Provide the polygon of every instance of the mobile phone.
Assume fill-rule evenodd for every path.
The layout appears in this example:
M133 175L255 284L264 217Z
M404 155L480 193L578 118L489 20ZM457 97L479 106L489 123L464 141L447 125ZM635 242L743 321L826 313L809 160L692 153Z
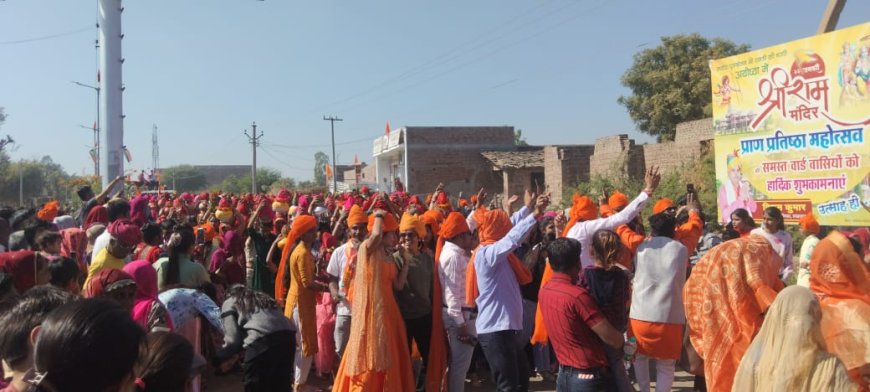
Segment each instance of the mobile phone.
M196 238L195 242L200 244L205 242L205 230L202 228L198 228L196 232Z
M694 185L692 183L688 183L690 184L687 184L686 189L687 193L694 193L695 191Z

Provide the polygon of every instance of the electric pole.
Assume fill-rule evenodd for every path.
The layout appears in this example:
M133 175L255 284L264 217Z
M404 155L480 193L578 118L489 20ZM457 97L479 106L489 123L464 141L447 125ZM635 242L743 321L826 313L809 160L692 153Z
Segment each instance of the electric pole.
M159 188L159 155L158 132L158 128L156 124L153 124L152 129L152 160L151 175L149 176L152 182L157 184L156 187Z
M252 172L251 170L252 181L251 190L252 194L258 193L257 183L256 176L256 150L260 140L263 136L263 132L261 130L258 136L257 131L257 126L255 122L252 123L252 132L253 136L248 134L247 130L243 131L248 138L252 146Z
M342 119L335 116L324 116L322 120L330 121L331 125L332 147L332 158L331 156L332 174L333 186L332 193L337 192L337 178L335 174L337 169L335 160L336 160L335 146L334 129L334 122L339 121L343 121Z

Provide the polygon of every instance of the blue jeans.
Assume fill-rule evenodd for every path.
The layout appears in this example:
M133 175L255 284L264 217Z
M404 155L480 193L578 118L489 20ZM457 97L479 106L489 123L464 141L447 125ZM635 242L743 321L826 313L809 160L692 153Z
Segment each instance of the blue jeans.
M522 348L521 331L507 330L490 333L484 333L478 334L479 343L490 367L492 378L498 392L526 392L529 388L528 365Z
M597 369L583 370L560 365L556 388L557 392L599 392L603 391L610 392L616 392L617 388L613 378L606 367Z

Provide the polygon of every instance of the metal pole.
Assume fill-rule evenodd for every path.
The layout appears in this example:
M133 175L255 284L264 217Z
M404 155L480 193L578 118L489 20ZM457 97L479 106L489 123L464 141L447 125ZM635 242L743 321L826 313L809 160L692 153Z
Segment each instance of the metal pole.
M326 121L330 121L331 125L332 145L332 159L331 157L333 187L331 192L337 192L337 181L336 172L337 168L336 163L335 142L334 133L334 121L343 121L342 119L335 116L325 116L322 118Z
M252 132L255 136L252 142L252 169L251 173L252 179L252 187L251 193L256 195L258 190L257 186L256 171L256 149L257 145L256 136L256 126L255 121L252 125Z
M23 167L22 162L19 162L19 206L23 207L24 206L23 197Z

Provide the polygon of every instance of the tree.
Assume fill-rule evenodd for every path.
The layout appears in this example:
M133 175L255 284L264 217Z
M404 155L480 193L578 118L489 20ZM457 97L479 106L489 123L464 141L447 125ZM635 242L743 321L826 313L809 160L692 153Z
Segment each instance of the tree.
M211 187L214 190L239 194L250 192L251 188L251 176L249 174L238 177L233 175L228 176L218 185ZM257 183L261 191L270 189L271 185L281 179L280 172L274 169L268 168L258 168L257 173Z
M320 186L326 185L327 178L326 177L326 167L330 164L329 157L325 153L321 152L317 152L314 156L315 160L314 173L314 182ZM332 167L333 171L335 170L335 167Z
M520 129L516 129L514 133L514 140L515 146L527 146L529 145L525 139L522 134L522 130Z
M205 174L195 167L191 165L178 165L170 167L161 170L161 182L168 187L180 192L189 191L196 191L203 190L206 186L206 178Z
M632 95L619 97L618 102L626 107L632 119L641 131L657 137L659 142L673 140L676 126L680 122L695 120L711 116L712 101L709 60L726 57L748 51L749 46L745 44L739 45L727 40L717 38L710 40L696 33L689 35L662 37L660 46L635 54L633 64L621 78L622 84L632 90Z

